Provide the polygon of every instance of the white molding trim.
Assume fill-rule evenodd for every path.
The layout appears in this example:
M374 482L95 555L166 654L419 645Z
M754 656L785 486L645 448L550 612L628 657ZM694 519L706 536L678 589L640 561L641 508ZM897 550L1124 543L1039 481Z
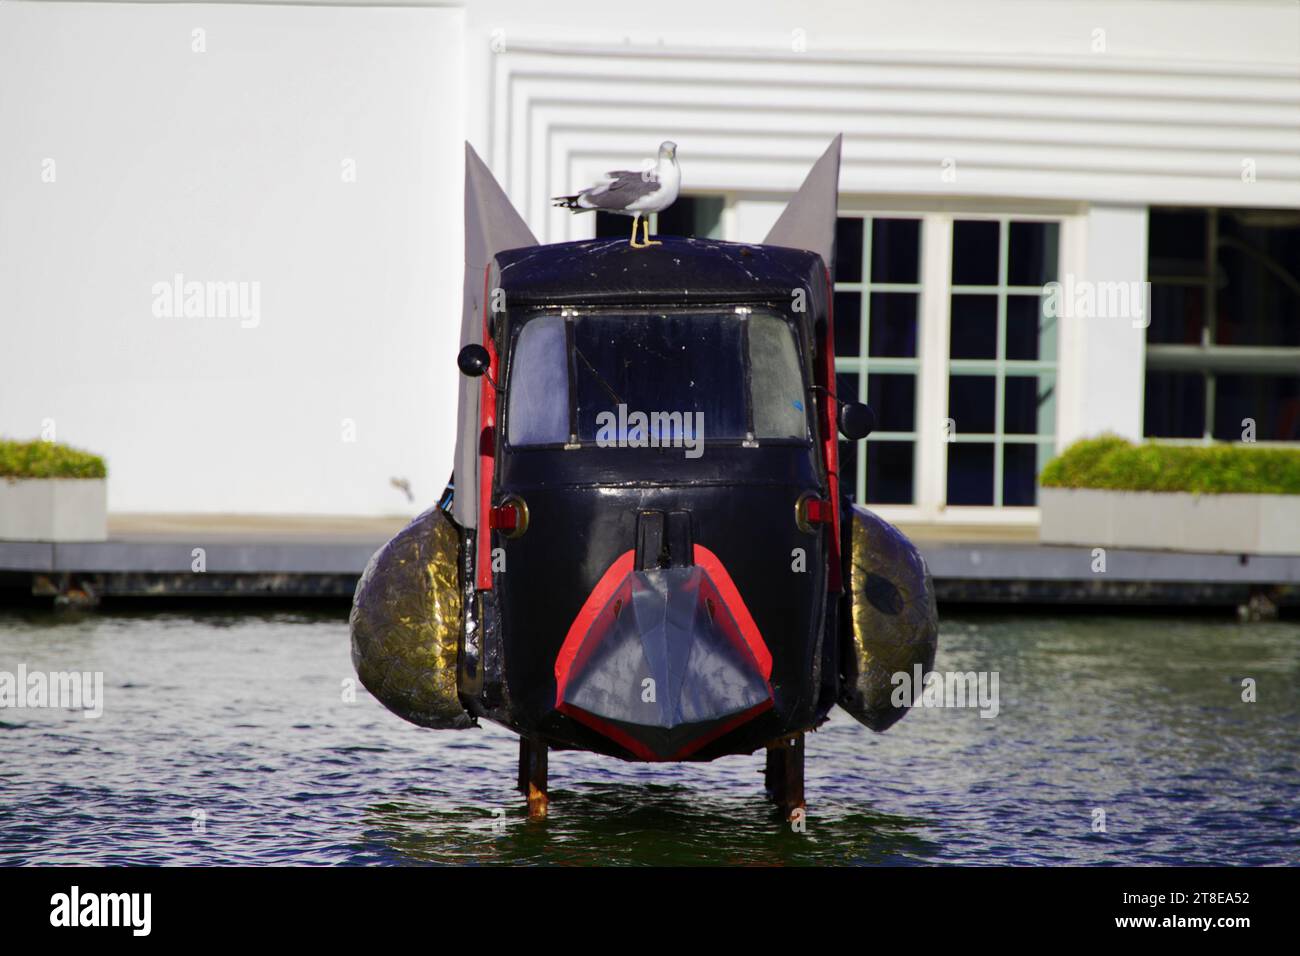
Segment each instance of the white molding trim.
M668 59L772 61L803 64L809 61L857 66L862 64L899 65L928 68L943 68L955 65L975 68L1010 67L1058 72L1064 70L1199 77L1211 74L1218 76L1262 76L1300 79L1300 65L1287 62L1255 62L1121 57L1113 55L1043 55L974 53L957 51L820 49L800 52L773 47L736 47L675 45L671 47L624 44L592 44L536 39L512 40L509 47L512 51L571 57L575 56Z
M793 190L834 133L845 133L841 192L932 200L1133 204L1185 204L1300 208L1300 65L1276 63L1205 63L1089 57L826 51L797 54L781 50L623 46L540 41L512 36L508 49L491 57L487 124L492 165L532 226L547 240L570 236L566 219L551 212L546 199L608 169L634 164L670 135L680 143L686 190L777 195ZM942 181L940 163L948 157L957 161L957 181ZM1256 182L1240 181L1244 159L1256 162Z
M956 506L935 512L918 505L886 505L867 502L863 506L893 524L917 524L958 527L1002 526L1037 527L1040 520L1040 508L1033 507Z
M918 339L920 364L917 385L917 439L914 468L918 471L915 481L917 509L922 520L936 521L942 517L946 492L947 441L944 432L947 417L948 391L947 359L949 351L950 273L952 250L953 216L949 213L931 213L922 217L920 279L922 287L918 308L921 327Z

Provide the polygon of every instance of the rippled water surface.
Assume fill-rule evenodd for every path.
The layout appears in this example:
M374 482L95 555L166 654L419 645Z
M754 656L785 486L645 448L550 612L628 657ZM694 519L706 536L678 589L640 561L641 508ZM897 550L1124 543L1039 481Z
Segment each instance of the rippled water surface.
M514 736L492 725L459 733L422 730L391 715L362 689L346 703L343 682L352 678L346 622L340 617L298 614L106 614L71 618L33 613L0 613L0 671L104 671L105 705L99 720L66 710L0 709L0 863L176 864L645 863L655 864L1170 863L1300 864L1300 689L1300 626L1293 622L1249 625L1197 618L1021 616L1010 611L1000 616L945 616L938 669L999 672L1000 714L985 720L974 710L917 709L887 733L876 735L839 712L808 740L807 832L794 834L762 799L760 755L681 765L630 764L588 754L551 755L552 815L530 823L513 788L517 750ZM1243 704L1241 681L1255 678L1259 701ZM1105 811L1106 833L1092 832L1097 809Z

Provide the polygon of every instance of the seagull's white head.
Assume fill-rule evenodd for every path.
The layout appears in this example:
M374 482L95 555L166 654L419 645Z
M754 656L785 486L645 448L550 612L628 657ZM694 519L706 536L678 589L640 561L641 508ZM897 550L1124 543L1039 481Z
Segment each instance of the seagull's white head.
M664 141L659 148L659 157L660 161L669 160L667 161L676 162L676 153L677 145L671 141Z

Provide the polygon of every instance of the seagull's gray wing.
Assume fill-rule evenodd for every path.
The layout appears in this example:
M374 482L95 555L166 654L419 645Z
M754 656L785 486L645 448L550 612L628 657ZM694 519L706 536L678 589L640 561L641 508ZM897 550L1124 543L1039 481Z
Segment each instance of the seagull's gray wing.
M618 210L624 209L638 200L659 190L660 184L657 179L645 176L640 172L622 170L607 172L605 180L582 191L580 195L587 205L597 209Z

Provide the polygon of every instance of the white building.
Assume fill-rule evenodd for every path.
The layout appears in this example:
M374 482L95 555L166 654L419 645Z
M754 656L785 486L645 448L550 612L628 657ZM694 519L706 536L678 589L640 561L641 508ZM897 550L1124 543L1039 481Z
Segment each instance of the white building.
M460 282L462 139L472 141L543 242L586 237L605 225L550 208L548 198L651 156L662 138L678 142L686 198L664 215L661 230L757 242L834 133L844 132L837 310L841 381L877 406L881 427L850 459L844 485L894 519L1035 523L1033 474L1057 448L1105 430L1131 437L1238 439L1248 418L1261 441L1300 441L1300 4L1177 0L654 3L498 0L407 5L131 4L0 0L0 435L56 437L108 457L111 511L354 514L410 513L435 499L451 470ZM196 281L214 293L188 310L169 291ZM1060 281L1065 307L1043 316L1043 287ZM1113 304L1150 279L1151 296Z

